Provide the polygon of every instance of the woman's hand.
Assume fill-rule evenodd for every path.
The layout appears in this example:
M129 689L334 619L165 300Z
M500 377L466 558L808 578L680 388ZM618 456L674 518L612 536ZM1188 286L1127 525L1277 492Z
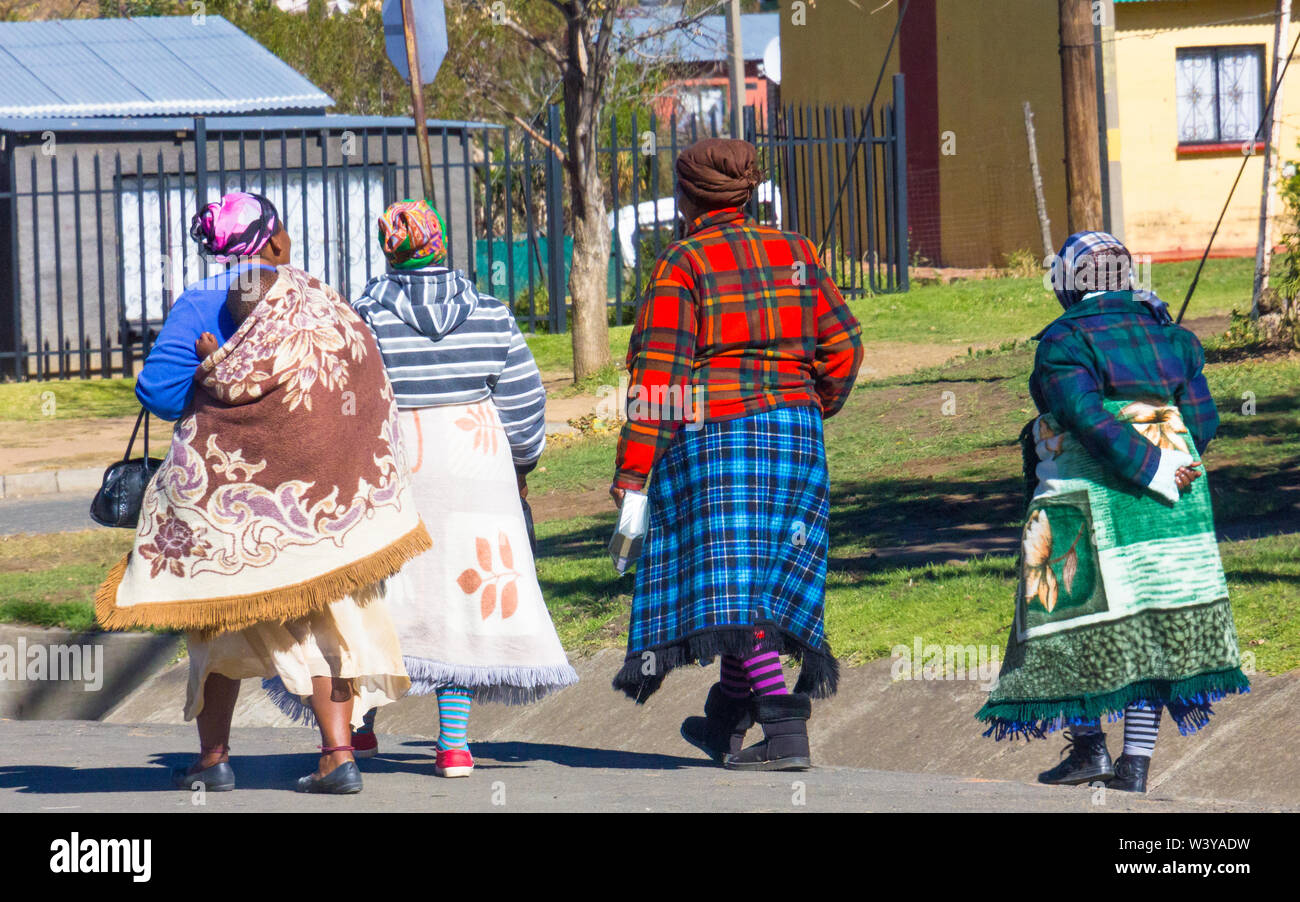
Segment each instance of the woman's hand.
M1180 467L1175 474L1175 481L1181 491L1187 490L1195 480L1204 475L1203 471L1199 469L1203 466L1200 462L1196 462L1184 467Z
M611 485L609 492L617 507L621 508L624 499L625 493L624 489L615 485Z
M220 343L216 337L210 332L203 332L195 343L196 352L201 360L205 359L219 349Z
M517 483L520 499L527 499L528 491L526 480L526 475L522 473L517 473Z

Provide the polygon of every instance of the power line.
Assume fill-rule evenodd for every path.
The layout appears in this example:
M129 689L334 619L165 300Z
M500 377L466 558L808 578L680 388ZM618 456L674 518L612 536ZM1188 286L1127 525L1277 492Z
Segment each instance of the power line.
M1180 324L1192 297L1213 244L1241 177L1252 155L1243 155L1242 164L1234 180L1204 252L1199 262L1175 322ZM1271 112L1279 87L1300 42L1300 35L1296 36L1285 63L1272 84L1267 103L1262 117L1251 142L1252 146L1260 140L1263 129L1271 117Z

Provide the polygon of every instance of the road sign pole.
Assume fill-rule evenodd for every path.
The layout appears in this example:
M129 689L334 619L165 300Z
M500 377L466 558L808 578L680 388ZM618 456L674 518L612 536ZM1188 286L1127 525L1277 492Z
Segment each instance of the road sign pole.
M413 111L416 129L423 186L423 197L431 203L433 198L433 182L431 157L422 89L423 85L421 77L417 44L413 24L412 0L401 0L403 27L412 94Z

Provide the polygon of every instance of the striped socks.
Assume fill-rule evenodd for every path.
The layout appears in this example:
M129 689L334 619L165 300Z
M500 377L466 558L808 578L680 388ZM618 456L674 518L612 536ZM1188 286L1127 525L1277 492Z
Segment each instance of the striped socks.
M751 687L741 659L728 655L721 655L721 663L720 684L722 693L731 699L746 699L750 695Z
M744 661L742 665L755 696L788 694L785 684L781 662L777 651L768 651L759 653Z
M451 686L436 690L439 715L439 734L437 742L437 750L467 749L467 727L473 694L472 690L462 687Z
M1158 734L1159 724L1163 709L1162 705L1149 709L1131 705L1126 708L1124 718L1124 741L1123 754L1151 758Z
M722 692L730 698L739 699L747 698L751 693L756 696L775 694L788 694L779 655L776 651L759 652L759 645L754 646L755 653L751 658L743 659L728 655L721 655L720 685Z

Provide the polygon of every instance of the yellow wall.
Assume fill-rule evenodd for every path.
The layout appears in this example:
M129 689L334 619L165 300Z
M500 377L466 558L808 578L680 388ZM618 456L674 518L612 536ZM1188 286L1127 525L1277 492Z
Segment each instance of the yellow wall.
M1054 248L1059 247L1067 234L1064 153L1057 4L1040 0L938 0L939 130L954 132L957 153L940 157L942 253L947 266L1001 265L1011 252L1026 248L1040 258L1043 254L1024 122L1023 103L1028 99L1034 113L1037 149Z
M942 263L954 266L1000 265L1014 251L1024 249L1043 255L1030 170L1022 104L1028 99L1034 108L1038 152L1055 247L1066 235L1060 77L1055 4L1039 0L937 0L939 105L938 130L954 132L956 155L939 157ZM819 0L807 6L806 25L793 23L794 0L781 0L782 101L795 104L864 104L869 97L898 14L892 5L872 16L879 3L852 4L846 0ZM886 70L881 98L889 98L889 78L898 71L898 51L895 47Z
M1177 155L1176 49L1180 47L1243 44L1265 45L1266 82L1272 81L1273 0L1197 0L1193 2L1116 3L1116 55L1125 242L1134 252L1198 254L1202 251L1242 161L1240 151L1211 156ZM1257 240L1262 160L1257 156L1248 163L1215 244L1215 250L1253 252ZM1297 140L1300 135L1300 63L1294 63L1287 73L1282 100L1283 126L1279 148L1282 160L1300 159ZM1255 16L1253 21L1237 24L1210 24ZM1294 16L1286 48L1295 40L1297 25Z
M997 265L1018 248L1042 253L1021 106L1028 99L1034 109L1038 151L1054 247L1067 235L1057 11L1051 0L938 0L939 131L955 133L957 154L939 157L942 262L958 266ZM1115 68L1118 122L1109 122L1111 160L1119 160L1122 220L1113 224L1133 251L1183 257L1200 254L1242 160L1239 152L1200 156L1178 155L1175 52L1179 47L1245 44L1265 45L1266 80L1272 80L1272 0L1152 0L1115 4ZM783 102L801 104L866 102L897 15L892 6L871 16L878 3L853 4L845 0L809 0L806 25L792 24L793 0L782 0ZM1250 160L1215 245L1216 252L1253 252L1257 234L1262 159ZM1282 100L1283 126L1280 147L1282 160L1300 160L1300 68L1289 74ZM1287 47L1300 28L1300 4L1297 0ZM896 49L885 77L899 70Z
M892 5L873 16L868 11L880 3L857 6L847 0L803 0L806 24L794 23L796 0L780 0L782 71L781 97L784 104L865 104L869 98L896 20L896 11ZM889 78L898 71L898 50L894 48L881 89L881 96L889 97Z

